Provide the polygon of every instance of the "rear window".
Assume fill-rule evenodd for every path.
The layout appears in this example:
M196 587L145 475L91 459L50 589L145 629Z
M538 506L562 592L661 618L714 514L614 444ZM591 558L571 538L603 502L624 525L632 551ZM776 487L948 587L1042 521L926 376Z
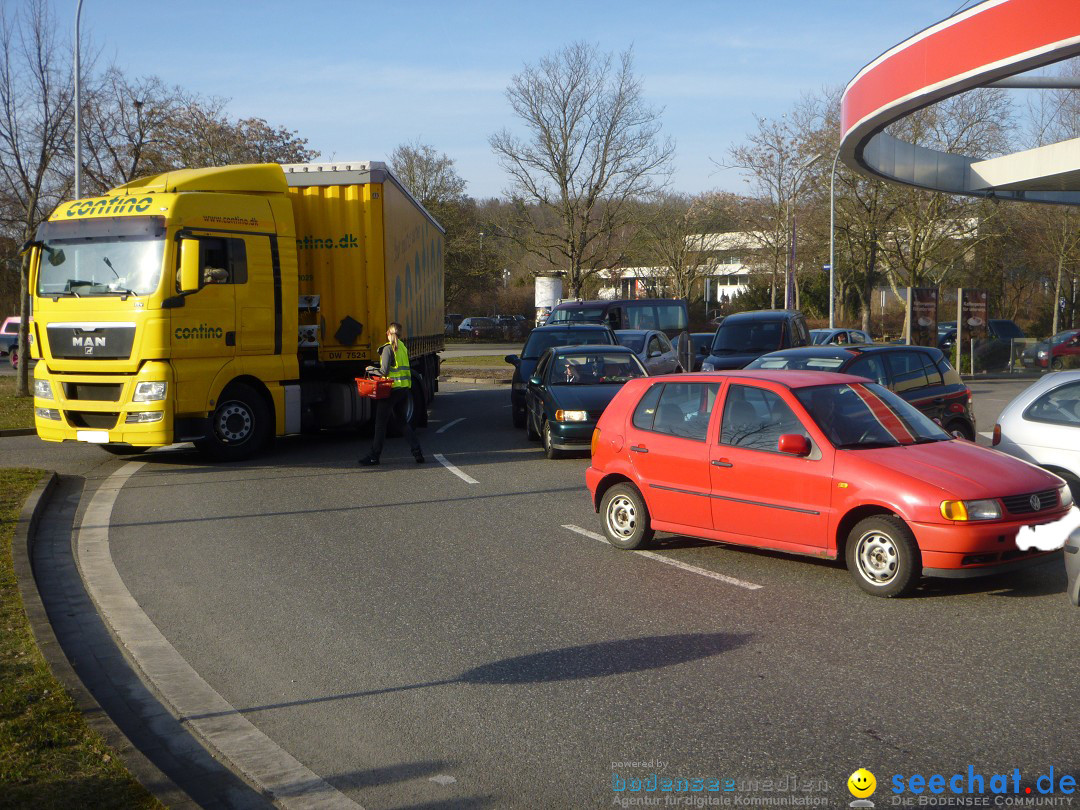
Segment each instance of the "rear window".
M605 309L598 307L589 308L579 307L574 308L558 309L553 310L548 319L548 323L604 323Z
M595 329L574 330L533 331L525 345L522 354L522 358L533 359L539 358L548 348L571 345L583 345L612 344L610 334L607 330Z
M831 357L800 356L798 357L765 357L757 359L747 366L747 368L811 370L820 371L837 371L845 361L843 358Z
M717 330L712 346L713 352L754 352L763 353L777 350L782 347L781 343L784 333L784 322L780 320L765 321L761 320L733 320L728 318Z
M643 348L645 339L644 335L617 335L617 339L619 344L628 348L637 353L641 352Z

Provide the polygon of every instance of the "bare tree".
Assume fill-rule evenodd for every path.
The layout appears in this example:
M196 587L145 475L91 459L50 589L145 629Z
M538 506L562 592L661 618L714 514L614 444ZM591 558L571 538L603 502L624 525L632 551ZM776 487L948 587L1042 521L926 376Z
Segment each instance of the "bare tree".
M666 194L646 212L641 235L644 245L643 257L656 269L656 277L670 296L690 300L695 289L710 270L708 259L711 248L710 237L719 212L730 195L702 194L690 197L684 195Z
M663 184L675 149L670 139L660 140L660 110L648 106L642 97L642 82L634 75L632 52L628 49L614 61L612 55L600 53L595 46L578 41L547 57L513 77L506 96L529 136L523 139L506 129L492 136L489 143L511 179L510 195L518 205L521 247L566 271L571 295L579 295L584 282L603 268L620 266L625 248L624 228L630 221L633 201L653 195ZM544 225L550 218L531 216L528 207L535 206L550 214L551 228Z
M423 206L429 208L437 204L458 201L462 198L467 184L454 170L454 160L445 154L438 153L432 146L417 142L402 144L395 148L389 159L390 166L398 177Z
M70 136L73 123L71 65L66 56L71 50L59 46L55 37L56 29L43 0L31 0L12 16L0 12L0 216L4 230L21 243L31 238L37 226L66 195L70 187ZM28 331L30 308L28 279L30 258L27 252L20 263L20 312L22 319L19 341L19 366L17 396L28 396Z

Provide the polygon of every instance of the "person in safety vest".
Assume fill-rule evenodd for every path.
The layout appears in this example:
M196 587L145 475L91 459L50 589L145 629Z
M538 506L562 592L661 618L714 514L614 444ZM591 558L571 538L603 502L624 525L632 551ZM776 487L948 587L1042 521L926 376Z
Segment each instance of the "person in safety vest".
M376 400L376 419L372 446L369 454L359 459L359 464L369 466L379 464L388 422L391 416L402 425L402 429L409 442L416 463L424 463L425 459L415 433L405 417L408 399L412 394L411 387L412 383L408 353L404 342L400 340L403 330L401 324L394 322L389 325L387 332L388 343L380 347L380 373L392 381L390 398Z

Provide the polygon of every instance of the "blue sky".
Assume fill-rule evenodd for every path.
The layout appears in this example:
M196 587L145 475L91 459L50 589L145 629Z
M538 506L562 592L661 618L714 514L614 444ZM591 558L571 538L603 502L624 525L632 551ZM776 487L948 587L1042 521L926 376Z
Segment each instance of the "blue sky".
M586 40L615 53L632 45L648 102L663 109L664 132L677 141L673 189L691 193L717 188L739 191L744 183L734 170L718 171L711 159L723 161L729 148L754 129L755 115L771 117L787 112L803 93L846 83L864 64L910 35L956 12L964 0L904 0L900 2L822 0L621 2L548 0L530 4L483 2L278 2L274 0L189 0L181 5L131 0L83 0L82 35L130 75L154 75L192 91L229 98L229 114L238 117L256 116L298 131L328 160L384 160L397 144L418 139L451 156L474 197L500 196L507 183L488 145L489 135L504 127L517 127L504 95L509 79L525 65L575 40ZM73 29L75 0L50 0L60 28Z

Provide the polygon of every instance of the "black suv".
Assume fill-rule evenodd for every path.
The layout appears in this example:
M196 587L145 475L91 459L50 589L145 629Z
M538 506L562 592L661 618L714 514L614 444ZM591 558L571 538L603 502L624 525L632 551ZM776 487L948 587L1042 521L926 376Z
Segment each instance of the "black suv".
M976 342L975 353L977 367L988 370L1009 369L1010 359L1020 358L1021 352L1012 350L1011 344L1014 339L1025 337L1025 333L1014 321L1003 319L990 319L987 323L987 337ZM951 357L956 337L956 321L938 322L938 348ZM965 331L965 351L967 340Z
M822 345L779 351L759 357L748 365L747 369L789 369L838 372L867 378L895 392L927 416L938 421L945 430L973 442L976 436L975 420L971 406L971 392L939 349L921 346L852 344L844 346Z
M761 310L735 313L726 317L716 330L708 355L701 364L701 371L717 371L743 368L753 360L767 353L788 348L810 345L812 341L803 313L793 310Z
M511 387L511 406L513 425L518 428L525 428L525 395L528 382L534 371L540 358L547 349L558 346L599 344L618 345L614 332L606 325L581 323L573 324L563 323L538 327L532 330L520 355L505 355L505 361L515 366Z

